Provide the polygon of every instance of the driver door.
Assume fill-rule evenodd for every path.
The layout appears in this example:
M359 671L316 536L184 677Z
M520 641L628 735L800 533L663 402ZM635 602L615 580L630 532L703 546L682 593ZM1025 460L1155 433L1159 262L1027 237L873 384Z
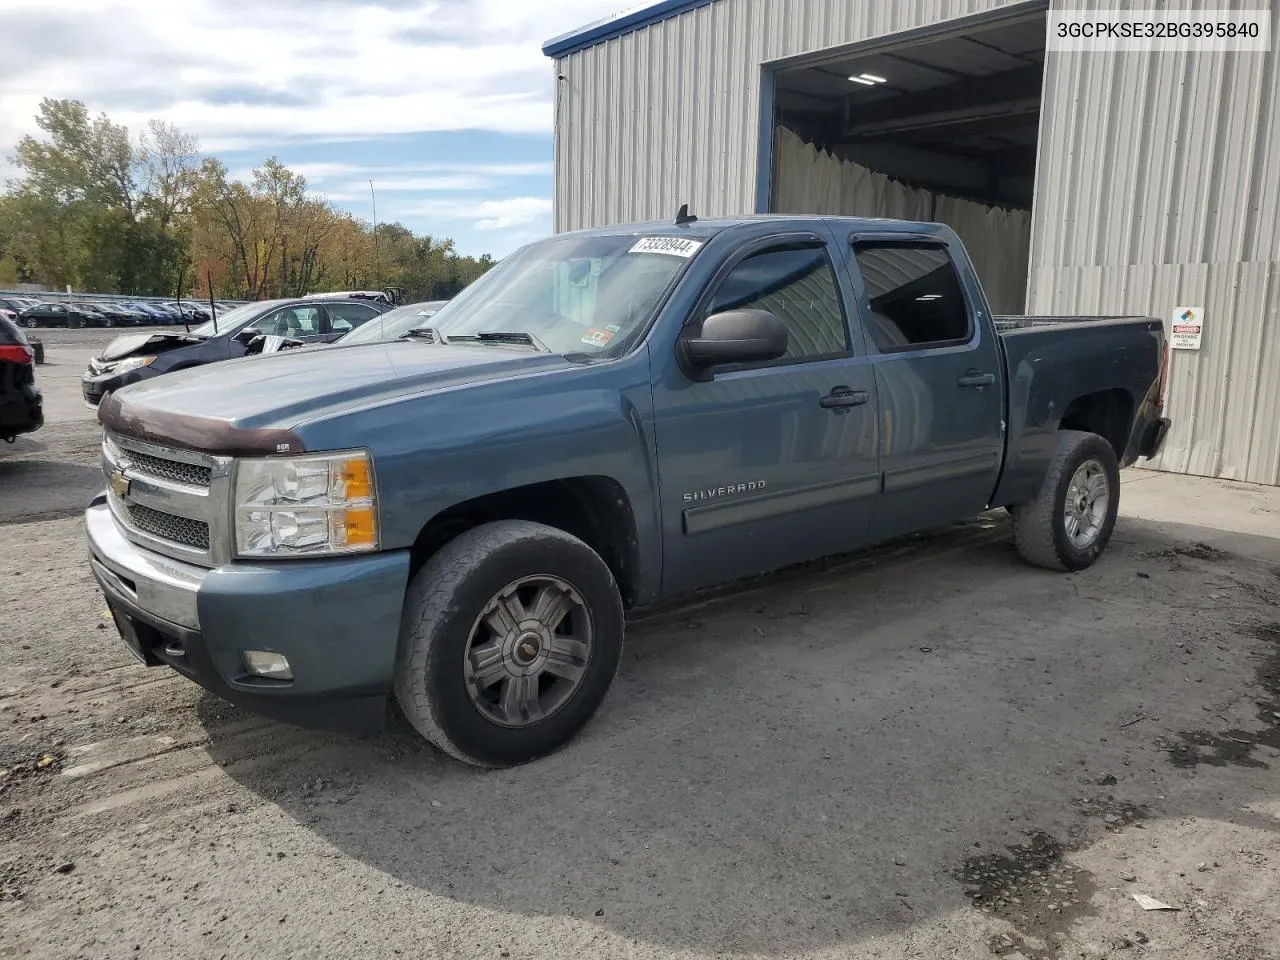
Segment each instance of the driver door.
M782 359L767 363L720 368L707 380L693 380L671 363L655 384L654 398L664 544L664 595L677 594L852 549L864 542L879 491L875 382L870 358L857 351L850 327L852 293L836 264L843 262L827 241L813 234L769 238L743 249L721 269L690 323L699 324L712 313L741 308L768 309L788 328L788 351Z

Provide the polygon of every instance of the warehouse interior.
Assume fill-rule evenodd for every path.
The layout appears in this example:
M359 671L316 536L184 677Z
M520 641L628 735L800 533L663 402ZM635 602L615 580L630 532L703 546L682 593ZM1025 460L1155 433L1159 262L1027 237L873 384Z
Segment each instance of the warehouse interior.
M967 22L923 36L885 37L873 44L819 54L776 70L773 77L774 105L770 210L780 213L819 213L935 220L950 224L966 243L996 313L1020 313L1025 308L1031 219L1038 148L1046 25L1042 10Z

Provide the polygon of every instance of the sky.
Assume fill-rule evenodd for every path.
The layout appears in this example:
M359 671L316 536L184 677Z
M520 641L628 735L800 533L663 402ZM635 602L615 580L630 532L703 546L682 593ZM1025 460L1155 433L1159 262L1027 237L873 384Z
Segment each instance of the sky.
M418 233L453 237L461 253L504 255L522 243L551 232L554 68L540 50L546 40L642 3L619 0L0 0L0 181L14 173L8 159L21 135L39 132L33 120L41 97L76 98L137 131L152 117L171 122L199 138L202 152L218 156L233 174L247 179L253 167L272 155L305 176L311 189L365 221L373 218L369 179L375 183L378 222L400 221Z

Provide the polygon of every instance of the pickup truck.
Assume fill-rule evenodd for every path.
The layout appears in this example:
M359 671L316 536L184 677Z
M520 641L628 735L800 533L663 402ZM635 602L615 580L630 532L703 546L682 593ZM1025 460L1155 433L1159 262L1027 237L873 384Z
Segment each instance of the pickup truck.
M565 234L522 247L419 326L391 341L230 361L120 388L100 404L106 489L86 510L90 563L125 642L142 663L169 666L230 701L297 724L359 732L381 727L392 695L412 727L444 751L468 763L498 767L532 760L567 743L598 709L619 667L627 611L1006 507L1017 549L1031 565L1069 572L1090 566L1107 545L1117 515L1120 467L1157 453L1170 423L1162 416L1165 344L1161 321L1148 318L993 318L961 241L946 225L866 219L767 217L700 221L684 213L673 221Z

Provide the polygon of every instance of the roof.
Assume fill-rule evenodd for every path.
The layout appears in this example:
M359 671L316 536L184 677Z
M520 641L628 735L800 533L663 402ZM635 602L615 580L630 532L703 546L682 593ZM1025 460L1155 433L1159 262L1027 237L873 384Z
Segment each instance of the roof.
M786 229L802 229L806 224L848 226L855 225L868 233L885 234L935 234L948 229L938 224L897 219L799 214L756 214L699 219L684 225L675 225L672 220L650 221L604 226L562 233L546 239L555 240L597 236L682 236L705 241L729 230L754 225L777 224Z
M678 16L684 12L708 5L715 0L657 0L642 7L622 12L549 40L543 46L543 53L550 58L560 58L617 37L643 28L658 22Z

